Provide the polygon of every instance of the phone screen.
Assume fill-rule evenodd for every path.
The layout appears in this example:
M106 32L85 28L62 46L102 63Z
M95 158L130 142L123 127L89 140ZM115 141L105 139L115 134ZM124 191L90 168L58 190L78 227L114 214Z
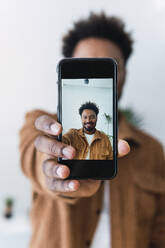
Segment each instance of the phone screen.
M83 78L81 79L62 79L62 118L63 132L62 134L64 143L71 144L75 148L76 152L74 159L79 160L113 160L113 78Z

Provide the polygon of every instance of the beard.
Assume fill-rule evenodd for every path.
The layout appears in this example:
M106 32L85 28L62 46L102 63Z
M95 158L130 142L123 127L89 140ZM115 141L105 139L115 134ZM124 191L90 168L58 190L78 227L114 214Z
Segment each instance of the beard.
M88 123L83 124L83 127L86 131L91 132L95 130L96 123L90 122Z

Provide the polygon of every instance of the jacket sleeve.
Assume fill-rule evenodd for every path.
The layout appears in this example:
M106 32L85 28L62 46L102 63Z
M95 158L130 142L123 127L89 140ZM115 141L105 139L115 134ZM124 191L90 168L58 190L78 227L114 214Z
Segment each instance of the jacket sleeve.
M151 248L164 248L165 246L165 192L164 194L160 194L156 196L157 206L157 212L155 216L155 219L153 225L153 233L151 235Z
M158 152L157 150L157 164L158 168L161 172L160 179L159 177L160 184L164 184L160 186L159 187L159 192L155 194L156 207L156 211L155 216L153 223L153 231L151 235L151 248L164 248L165 246L165 163L163 149L161 146Z
M63 143L64 143L68 145L72 145L71 139L73 138L71 138L72 134L72 130L70 130L62 136L62 139Z
M108 137L107 138L107 142L108 152L109 150L108 158L106 159L110 160L113 160L113 152L111 143Z
M72 197L72 193L65 193L65 194L49 190L45 182L45 177L42 171L42 167L41 167L43 162L46 158L46 154L38 152L35 147L34 145L34 141L37 136L42 134L42 132L41 132L36 129L34 124L36 119L37 118L42 115L48 115L56 120L56 116L46 112L38 110L34 110L36 111L28 112L25 117L25 122L19 134L20 136L20 145L19 143L20 157L21 167L23 172L30 180L31 181L33 190L39 193L40 194L46 194L56 199L57 198L67 202L67 203L74 204L78 199L79 198Z

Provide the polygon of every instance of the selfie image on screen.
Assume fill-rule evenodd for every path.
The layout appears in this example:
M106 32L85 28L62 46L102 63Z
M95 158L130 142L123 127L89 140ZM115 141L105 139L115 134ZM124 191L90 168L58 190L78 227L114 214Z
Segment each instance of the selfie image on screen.
M87 79L62 79L62 121L63 127L62 138L63 142L72 146L75 148L76 152L74 159L79 160L113 160L113 79L109 78L95 78Z

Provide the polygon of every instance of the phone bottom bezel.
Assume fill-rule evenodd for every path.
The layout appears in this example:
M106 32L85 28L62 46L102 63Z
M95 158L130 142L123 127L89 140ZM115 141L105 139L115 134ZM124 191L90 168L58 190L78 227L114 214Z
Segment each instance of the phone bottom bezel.
M68 166L70 170L70 174L68 178L66 179L85 179L104 180L108 180L112 179L116 176L117 172L117 159L109 160L65 160L59 159L59 161L60 163Z

